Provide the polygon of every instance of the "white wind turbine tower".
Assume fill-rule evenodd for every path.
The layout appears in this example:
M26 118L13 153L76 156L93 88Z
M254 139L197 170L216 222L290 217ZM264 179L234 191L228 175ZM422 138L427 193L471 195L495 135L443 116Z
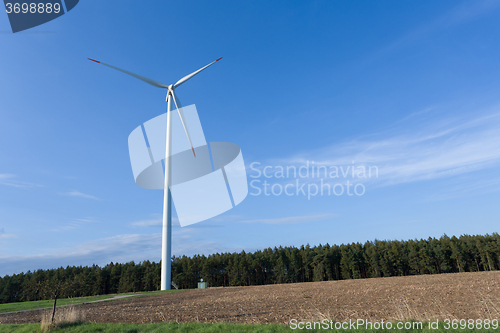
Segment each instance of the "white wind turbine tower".
M166 99L167 103L167 119L165 165L164 188L163 220L162 239L161 289L162 290L167 290L171 288L171 249L172 231L171 216L172 204L171 195L169 187L171 183L171 161L170 156L172 144L172 123L171 119L172 113L172 99L176 107L193 153L196 158L196 156L186 123L180 102L174 92L176 88L216 62L223 58L220 58L192 73L182 78L174 84L167 85L151 79L116 67L93 59L87 58L90 60L117 70L141 80L153 86L160 88L167 89Z

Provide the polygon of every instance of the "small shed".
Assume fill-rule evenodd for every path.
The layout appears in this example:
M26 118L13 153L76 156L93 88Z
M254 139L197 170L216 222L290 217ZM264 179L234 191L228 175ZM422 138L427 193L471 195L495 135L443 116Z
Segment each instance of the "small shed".
M207 282L203 282L203 280L202 278L200 282L198 282L198 289L207 289L208 287L208 286Z

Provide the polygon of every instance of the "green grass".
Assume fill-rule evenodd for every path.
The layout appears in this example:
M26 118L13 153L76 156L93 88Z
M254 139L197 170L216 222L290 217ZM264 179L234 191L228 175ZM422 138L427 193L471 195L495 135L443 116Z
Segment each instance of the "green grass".
M184 323L186 324L170 323L134 324L106 324L84 323L78 324L64 325L58 328L52 330L49 332L90 333L133 333L196 332L208 333L223 332L236 333L242 332L269 333L274 332L278 333L283 332L292 332L296 331L305 332L360 332L364 333L381 332L419 332L432 333L459 332L463 333L476 332L496 332L492 329L488 330L484 329L445 330L442 325L437 329L427 329L425 324L423 330L407 330L403 329L381 330L368 330L364 329L356 330L349 329L343 330L293 330L287 326L276 324L251 324L203 323ZM7 324L5 325L0 325L0 332L5 333L29 333L40 332L40 324Z
M214 333L223 332L233 333L240 332L257 332L261 333L282 332L289 332L294 331L284 325L271 324L269 325L262 324L250 325L236 324L216 323L212 324L202 323L188 323L182 324L172 323L132 324L104 324L87 323L83 324L77 324L65 326L55 329L50 330L49 332L88 333L139 333L192 332ZM9 324L7 325L0 325L0 332L5 333L29 333L40 332L40 324L23 324L21 325Z
M68 305L79 304L97 300L111 299L115 296L126 295L133 295L133 297L140 297L149 296L162 293L168 293L177 292L183 290L170 290L166 291L162 291L142 292L136 293L114 294L93 296L73 298L57 299L57 307L62 306ZM30 310L48 307L53 307L53 300L42 300L40 301L34 301L20 302L0 304L0 313L15 311Z

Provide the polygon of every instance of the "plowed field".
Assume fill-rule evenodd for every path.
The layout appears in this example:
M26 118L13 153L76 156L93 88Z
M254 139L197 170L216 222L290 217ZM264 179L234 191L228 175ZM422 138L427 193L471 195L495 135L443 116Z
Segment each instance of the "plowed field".
M304 320L321 320L325 318L338 321L362 319L376 321L444 319L500 319L500 272L480 272L478 273L466 273L351 280L289 284L242 287L211 288L204 290L194 290L136 298L128 298L107 302L77 305L76 309L85 315L86 321L95 322L106 322L139 323L172 321L183 322L198 321L203 322L262 323L289 323L291 319ZM43 309L17 313L0 314L0 323L27 323L40 322Z

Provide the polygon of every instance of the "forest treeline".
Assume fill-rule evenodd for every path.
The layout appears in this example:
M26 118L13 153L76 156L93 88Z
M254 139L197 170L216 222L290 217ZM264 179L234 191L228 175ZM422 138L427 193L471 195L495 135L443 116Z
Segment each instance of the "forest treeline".
M450 237L445 235L438 239L434 238L403 241L374 241L344 245L329 245L271 248L251 253L218 253L207 256L201 255L176 257L172 257L172 280L182 289L196 287L202 277L211 287L220 286L240 286L365 278L461 272L491 271L500 269L500 234L494 233L490 235ZM160 263L145 261L137 264L133 262L122 264L111 263L103 267L95 265L88 267L76 266L8 275L0 278L0 303L36 300L51 298L45 293L41 292L41 286L46 285L70 284L59 297L63 298L127 292L152 291L160 289Z

